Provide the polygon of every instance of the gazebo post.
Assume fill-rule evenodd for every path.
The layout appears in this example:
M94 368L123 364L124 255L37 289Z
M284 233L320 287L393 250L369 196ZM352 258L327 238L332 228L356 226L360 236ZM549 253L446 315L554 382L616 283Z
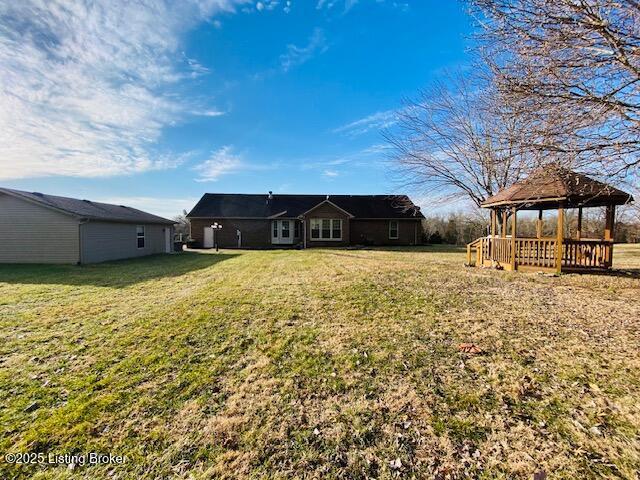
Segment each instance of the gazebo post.
M575 237L578 242L581 240L582 233L583 207L578 207L577 227ZM575 261L579 264L581 264L583 256L581 246L577 244L574 251L575 257Z
M543 210L539 208L538 214L538 218L536 224L536 234L538 239L542 238L542 228L543 222L542 224Z
M558 209L557 223L556 250L556 269L557 273L561 273L562 265L563 246L564 228L564 208L561 204Z
M582 228L583 212L583 208L579 206L578 210L577 225L576 236L576 240L581 240Z
M502 210L502 221L501 236L502 238L506 238L507 223L507 215L508 211L506 208Z
M608 205L606 208L605 229L604 234L604 239L609 241L613 241L614 220L615 216L615 205Z
M606 246L606 253L605 258L606 268L608 268L612 265L613 251L614 230L615 216L615 205L609 205L606 207L605 222L604 240L612 243Z
M496 221L497 211L494 209L492 209L491 212L491 237L495 237L496 233Z
M496 255L496 238L498 227L498 210L492 207L491 212L491 235L490 246L491 266L493 266Z
M516 266L516 246L517 224L517 211L515 205L512 209L512 220L511 243L511 267L515 272Z

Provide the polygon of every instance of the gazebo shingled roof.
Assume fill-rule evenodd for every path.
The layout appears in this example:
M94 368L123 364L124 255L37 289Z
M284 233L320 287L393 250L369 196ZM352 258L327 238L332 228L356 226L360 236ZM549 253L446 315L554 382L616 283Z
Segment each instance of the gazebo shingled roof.
M576 172L556 166L547 166L534 172L524 180L515 183L509 187L486 199L481 205L485 208L516 205L521 209L544 209L557 208L561 205L568 208L583 207L593 207L611 205L620 205L633 201L633 197L629 194L611 186Z

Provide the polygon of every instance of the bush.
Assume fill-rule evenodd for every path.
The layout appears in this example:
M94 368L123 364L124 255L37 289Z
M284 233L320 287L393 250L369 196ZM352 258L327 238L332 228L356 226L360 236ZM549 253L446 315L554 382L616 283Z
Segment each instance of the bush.
M441 244L443 243L443 239L439 232L435 231L434 233L430 235L427 241L428 243L433 244Z

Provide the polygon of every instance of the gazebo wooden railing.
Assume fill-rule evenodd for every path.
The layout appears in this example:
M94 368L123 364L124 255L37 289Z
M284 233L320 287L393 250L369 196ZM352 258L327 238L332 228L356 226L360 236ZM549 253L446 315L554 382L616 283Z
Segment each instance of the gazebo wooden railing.
M467 264L511 270L561 271L568 270L607 269L613 265L615 206L633 201L631 195L580 174L556 167L549 167L485 200L482 206L491 209L490 235L479 238L467 245ZM582 238L582 208L606 206L604 235L601 239ZM517 237L517 210L539 210L535 238ZM542 211L548 209L557 209L556 237L542 237ZM578 208L577 226L574 238L565 238L564 211L568 208ZM511 233L507 235L507 219L511 217ZM499 226L499 215L502 221Z
M505 238L487 236L478 239L468 245L467 254L467 264L473 265L511 269L557 270L557 249L558 241L554 238L516 238L514 243L509 237ZM561 269L579 269L583 268L604 269L611 267L613 254L613 241L597 239L583 239L579 240L564 238L562 244Z

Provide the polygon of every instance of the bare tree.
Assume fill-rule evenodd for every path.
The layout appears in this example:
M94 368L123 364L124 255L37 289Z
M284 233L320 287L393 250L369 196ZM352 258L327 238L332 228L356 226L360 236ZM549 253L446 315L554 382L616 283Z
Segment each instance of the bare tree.
M469 0L482 29L481 39L483 55L493 70L501 92L519 104L517 113L528 116L532 132L521 147L537 149L551 155L568 166L591 167L602 175L637 175L640 162L640 2L636 0Z
M405 101L405 105L397 114L397 125L392 129L382 133L391 146L391 160L401 173L404 184L417 188L424 194L436 193L443 199L467 198L477 206L486 198L521 178L536 163L532 155L517 148L520 138L526 134L528 128L486 80L457 76L435 85L432 89L422 91L417 99Z
M183 210L181 214L173 217L173 219L175 222L175 234L181 239L185 241L189 238L190 234L190 221L187 215L187 211Z

